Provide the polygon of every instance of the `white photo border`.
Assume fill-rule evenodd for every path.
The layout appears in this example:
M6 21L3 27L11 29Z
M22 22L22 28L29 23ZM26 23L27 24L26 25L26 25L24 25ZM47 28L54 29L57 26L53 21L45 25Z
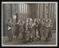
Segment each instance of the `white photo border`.
M1 15L2 13L1 18L1 31L2 29L1 34L1 42L2 44L0 45L5 46L15 46L20 47L18 46L22 47L20 46L26 47L26 46L30 47L31 46L35 47L36 46L41 46L39 47L43 46L41 47L50 46L57 46L58 44L58 27L57 29L58 25L57 27L58 23L58 5L57 7L58 3L58 2L1 2ZM13 3L56 3L56 45L4 45L3 42L3 4L11 4L11 3L15 4Z

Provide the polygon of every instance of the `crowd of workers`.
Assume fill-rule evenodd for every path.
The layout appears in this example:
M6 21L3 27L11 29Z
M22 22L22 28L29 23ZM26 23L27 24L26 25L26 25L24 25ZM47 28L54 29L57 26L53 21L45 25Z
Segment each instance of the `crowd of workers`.
M51 31L51 27L49 26L50 24L49 20L45 21L45 20L40 21L40 19L36 19L32 20L31 18L27 18L26 21L22 20L23 21L19 20L17 23L13 23L11 18L10 20L9 18L8 23L8 32L7 33L9 40L11 40L15 37L14 36L17 38L18 38L20 33L22 35L19 37L23 37L20 39L28 41L32 41L36 39L43 40L47 40L51 39L52 35ZM48 21L48 25L47 23Z
M20 19L15 23L11 20L13 19L8 19L8 25L7 23L8 29L7 35L9 40L12 40L14 38L18 39L16 38L21 37L22 40L31 41L38 40L36 39L41 40L50 40L52 36L51 29L51 23L50 25L51 21L50 19L45 20L47 19L43 19L41 20L36 18L34 19L30 18L26 18L26 20L20 20ZM21 35L21 36L18 35L22 34Z

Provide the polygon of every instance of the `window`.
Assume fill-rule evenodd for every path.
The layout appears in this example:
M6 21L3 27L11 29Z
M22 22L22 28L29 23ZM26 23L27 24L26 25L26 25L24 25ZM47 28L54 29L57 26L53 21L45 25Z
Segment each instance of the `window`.
M27 4L23 3L20 3L19 6L19 12L22 13L27 13Z

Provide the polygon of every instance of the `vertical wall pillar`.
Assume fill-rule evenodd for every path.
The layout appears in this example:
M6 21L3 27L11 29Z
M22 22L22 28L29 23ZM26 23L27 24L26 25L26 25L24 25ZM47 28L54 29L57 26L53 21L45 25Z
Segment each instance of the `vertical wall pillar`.
M37 17L39 20L39 2L37 5Z
M3 34L5 31L6 36L7 34L6 35L7 29L7 27L8 19L11 18L12 13L11 12L11 4L3 4L3 15L4 13L3 18L3 26L4 24L3 29L4 29Z
M45 18L48 18L48 3L45 3L45 16L44 14Z
M40 19L44 18L43 17L43 3L40 3Z

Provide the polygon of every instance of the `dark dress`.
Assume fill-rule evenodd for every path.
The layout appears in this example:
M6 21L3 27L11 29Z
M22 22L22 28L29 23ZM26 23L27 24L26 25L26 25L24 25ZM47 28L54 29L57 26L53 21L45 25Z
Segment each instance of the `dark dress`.
M19 26L20 28L19 24L16 24L15 27L15 33L16 39L18 37L20 32L19 31Z
M22 39L26 39L26 23L24 23L23 26L22 37Z
M42 26L40 22L38 25L38 34L41 40L41 35L40 30L41 26Z
M38 28L38 24L39 23L35 22L36 26L35 24L34 27L33 26L35 33L35 38L36 36L36 31Z
M8 27L12 28L8 30L7 35L9 40L12 40L13 38L12 27L12 26L9 22L8 25L7 23Z

